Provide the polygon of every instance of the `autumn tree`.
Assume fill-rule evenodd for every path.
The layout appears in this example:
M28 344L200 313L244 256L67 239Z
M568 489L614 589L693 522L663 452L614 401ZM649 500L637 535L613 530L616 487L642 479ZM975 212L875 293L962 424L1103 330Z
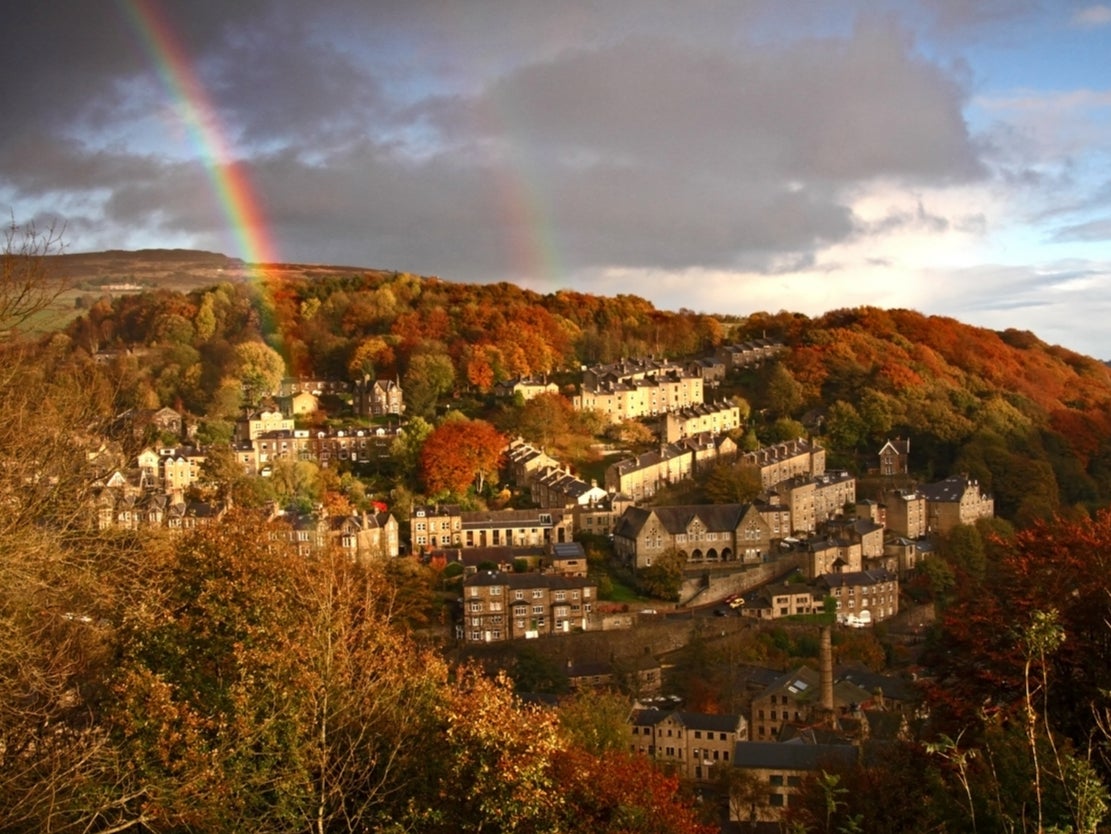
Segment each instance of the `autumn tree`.
M421 353L412 357L402 380L407 410L413 414L425 417L431 416L440 397L449 392L455 384L455 371L449 356L438 353Z
M365 378L374 379L382 376L383 371L387 371L393 367L395 360L393 348L383 336L368 336L358 343L347 365L348 378L356 380Z
M249 341L235 345L235 358L234 375L241 383L248 401L255 404L263 394L277 393L282 378L285 374L285 364L280 354L262 341Z
M390 450L390 458L396 465L398 471L402 473L413 473L419 471L421 451L426 440L433 430L433 426L421 416L413 416L405 424L391 443Z
M47 256L60 253L62 246L61 234L53 226L42 233L33 226L19 227L13 219L5 231L0 258L0 333L18 333L33 317L46 310L55 300L64 288L64 284L49 274Z
M777 362L773 366L769 374L766 391L766 395L769 406L777 416L789 416L798 410L804 402L804 389L791 372L784 364Z
M935 663L948 684L932 691L935 714L954 734L974 721L985 701L1006 716L1024 716L1029 642L1016 627L999 627L999 623L1023 624L1034 621L1036 613L1057 610L1055 623L1067 638L1052 652L1037 658L1039 676L1043 666L1049 680L1068 681L1047 691L1043 709L1051 726L1079 749L1086 749L1093 715L1105 707L1111 684L1107 671L1111 666L1107 624L1111 619L1107 558L1111 550L1111 512L1103 511L1090 519L1059 519L1016 532L1008 541L989 540L990 563L981 584L956 584L954 601L944 610ZM1101 756L1097 761L1102 775L1111 774L1111 762Z
M562 444L570 430L574 417L574 412L570 402L559 394L544 393L531 398L522 405L517 416L516 425L518 432L524 439L545 449L553 449Z
M507 441L490 423L480 419L470 420L460 417L446 420L436 427L426 439L421 452L421 467L426 488L430 495L449 494L463 495L472 487L481 492L487 478L496 475Z
M867 425L855 407L850 403L839 400L829 407L823 423L823 429L833 448L848 452L854 451L867 440Z
M707 498L714 503L742 503L751 502L759 496L763 489L760 468L752 464L727 462L718 464L711 469L705 479L704 488Z
M573 746L598 756L625 750L627 746L629 706L629 699L622 694L586 688L578 691L572 696L561 701L559 707L559 724L561 732Z
M625 420L618 423L610 423L605 430L605 436L614 442L635 449L643 449L653 445L656 441L655 435L649 427L637 420Z
M211 831L265 830L282 831L374 829L396 817L405 797L423 777L420 760L431 754L436 732L434 718L445 673L442 665L407 642L392 620L391 590L383 575L328 550L308 560L290 543L288 527L261 524L252 515L234 513L224 521L181 540L143 604L124 617L124 648L113 684L119 698L112 715L113 734L130 763L128 789L135 798L126 809L135 823L157 828L185 826Z
M72 354L70 341L60 333L45 342L31 340L22 330L36 314L47 308L55 292L44 261L57 239L12 230L0 259L0 325L8 329L0 347L0 535L0 819L4 828L16 831L85 830L89 820L111 818L127 795L120 783L122 756L95 719L107 694L105 683L116 660L117 643L113 624L118 612L137 602L147 561L133 536L90 533L96 464L109 465L112 457L98 457L90 439L102 436L113 395L98 367Z
M640 587L644 592L659 599L677 601L681 588L684 568L687 558L681 551L671 548L658 555L649 566L638 569L637 580Z
M572 747L555 755L555 775L564 798L562 826L556 830L573 830L597 832L601 834L711 834L720 828L701 822L693 803L683 797L679 778L656 769L650 758L624 751L609 751L603 758Z

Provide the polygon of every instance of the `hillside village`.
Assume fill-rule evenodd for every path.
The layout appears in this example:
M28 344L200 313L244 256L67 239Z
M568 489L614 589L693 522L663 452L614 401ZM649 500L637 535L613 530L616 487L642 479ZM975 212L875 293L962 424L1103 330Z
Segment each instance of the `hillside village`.
M650 654L604 662L575 661L573 646L566 647L568 681L576 688L613 687L623 663L635 666L628 723L629 748L710 789L726 766L768 787L730 804L732 820L774 823L803 779L829 757L852 757L862 745L906 736L908 722L922 717L921 697L909 679L832 666L829 644L831 627L866 628L898 618L902 587L931 555L932 537L994 515L993 502L969 476L957 475L930 483L909 484L911 449L905 439L894 437L875 450L873 470L886 485L877 495L859 496L856 479L846 471L826 469L827 452L813 436L742 451L735 440L743 426L737 405L704 398L737 369L775 360L783 344L758 342L728 346L688 363L646 358L584 368L574 408L599 411L607 422L642 421L655 435L659 448L609 462L602 481L585 479L535 445L516 437L503 448L500 478L519 499L514 509L466 509L454 504L424 503L405 508L405 523L384 504L372 510L336 515L321 505L297 511L272 505L268 517L288 521L289 536L306 556L331 546L355 560L414 558L443 570L453 564L462 571L458 600L443 638L464 648L598 632L613 635L645 628L666 613L729 618L731 630L748 623L833 615L822 627L821 669L804 665L784 672L756 670L746 686L745 712L711 715L657 702L665 680L664 661ZM98 528L190 530L217 522L231 503L206 461L229 454L243 476L268 478L283 461L310 461L323 468L386 459L406 429L404 392L397 381L363 379L357 381L289 379L239 418L228 449L192 445L188 416L171 409L120 414L115 426L130 438L158 436L127 465L105 469L92 513ZM606 603L582 542L607 541L613 565L637 576L668 560L680 566L673 597L633 608ZM661 492L721 465L750 468L759 477L760 493L745 503L671 505L655 500ZM312 427L305 422L328 395L350 398L352 421L347 427ZM521 378L500 386L495 395L525 399L555 393L545 380ZM107 444L99 450L98 466L111 458Z

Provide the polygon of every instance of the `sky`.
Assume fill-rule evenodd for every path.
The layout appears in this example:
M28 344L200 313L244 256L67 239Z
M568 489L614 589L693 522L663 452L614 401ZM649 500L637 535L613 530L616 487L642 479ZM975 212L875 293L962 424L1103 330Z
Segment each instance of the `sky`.
M662 309L734 314L786 310L811 314L860 305L909 308L999 330L1014 327L1096 358L1111 360L1111 5L1015 0L398 0L41 0L6 5L0 27L0 212L15 225L62 229L67 252L152 248L197 248L255 261L354 265L473 282L509 281L543 293L569 288L602 295L636 294Z

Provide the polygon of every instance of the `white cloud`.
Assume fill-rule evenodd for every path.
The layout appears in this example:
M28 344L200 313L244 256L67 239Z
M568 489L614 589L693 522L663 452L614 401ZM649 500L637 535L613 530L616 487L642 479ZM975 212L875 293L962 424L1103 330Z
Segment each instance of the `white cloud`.
M1105 26L1111 23L1111 7L1101 4L1089 6L1079 10L1074 14L1071 21L1073 25L1087 28L1091 28Z

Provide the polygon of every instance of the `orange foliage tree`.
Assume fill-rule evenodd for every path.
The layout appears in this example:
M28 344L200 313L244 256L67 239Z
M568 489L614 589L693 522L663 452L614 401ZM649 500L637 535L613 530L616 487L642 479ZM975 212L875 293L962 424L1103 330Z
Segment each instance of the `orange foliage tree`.
M463 494L472 486L481 491L487 478L496 473L503 453L507 445L506 438L497 431L492 424L480 419L455 418L447 420L435 429L426 440L421 452L421 467L426 490L431 496L443 493Z

